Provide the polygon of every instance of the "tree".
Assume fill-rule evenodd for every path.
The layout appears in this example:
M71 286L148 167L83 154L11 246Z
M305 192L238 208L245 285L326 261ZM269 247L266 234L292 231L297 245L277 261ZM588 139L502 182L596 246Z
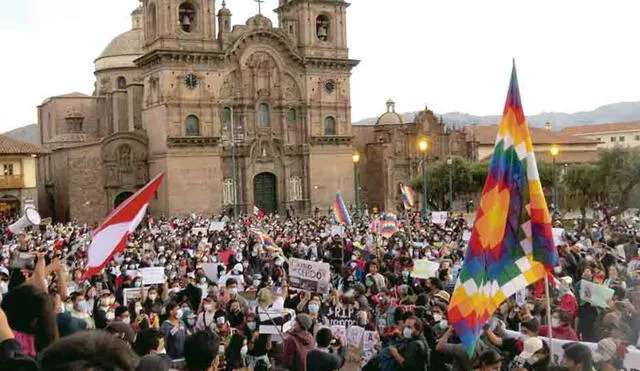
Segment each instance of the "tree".
M431 208L435 210L447 210L450 208L449 201L449 166L446 158L427 164L427 180L428 202ZM471 192L474 188L471 169L471 162L460 157L452 157L453 161L452 168L452 175L453 197L454 200L460 196ZM422 191L422 176L420 176L413 181L413 186L420 195Z
M603 197L604 189L604 182L598 181L600 178L600 168L594 164L581 164L568 167L562 180L562 184L566 193L567 203L566 207L571 208L575 207L580 209L583 219L586 219L586 212L592 203L599 200Z
M637 185L640 184L640 149L634 148L626 148L617 146L612 149L604 151L599 154L599 160L597 164L598 172L595 177L591 179L590 184L599 183L604 184L607 198L617 209L610 215L616 215L625 211L629 206L632 194Z

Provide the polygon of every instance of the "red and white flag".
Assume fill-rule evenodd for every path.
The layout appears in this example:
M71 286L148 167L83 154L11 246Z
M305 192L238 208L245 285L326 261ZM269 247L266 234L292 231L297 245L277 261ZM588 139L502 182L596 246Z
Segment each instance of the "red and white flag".
M253 207L253 215L259 219L262 219L264 216L265 215L263 211L261 211L255 204Z
M92 240L88 250L88 257L87 270L84 276L85 279L97 274L102 270L115 254L124 250L126 246L129 235L134 231L144 218L148 206L163 178L164 173L161 173L142 188L123 202L111 212L97 229L93 233Z

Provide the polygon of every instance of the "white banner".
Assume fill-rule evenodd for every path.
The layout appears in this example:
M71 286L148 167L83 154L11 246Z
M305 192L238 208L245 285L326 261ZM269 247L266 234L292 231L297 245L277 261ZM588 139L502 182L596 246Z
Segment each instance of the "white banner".
M200 234L203 236L207 236L208 232L207 228L205 227L194 227L191 229L191 233L194 235L196 235Z
M211 231L220 231L224 230L225 224L225 222L221 222L223 221L219 222L211 222L209 229Z
M142 275L143 279L143 285L149 285L158 284L163 285L165 282L165 267L152 267L150 268L140 268L139 271Z
M628 371L640 371L640 350L632 346L627 347L628 352L625 357L623 365L623 370ZM564 352L563 346L568 343L574 343L574 341L570 341L555 339L554 338L550 345L552 351L554 363L559 364L562 360ZM593 353L597 350L597 343L581 342L580 343L590 348ZM515 338L522 337L522 334L517 332L507 330L506 332L509 338ZM549 339L545 337L539 337L548 343Z
M338 236L344 237L345 235L345 230L344 226L337 225L333 225L330 230L331 236L340 235Z
M330 270L330 266L328 263L316 262L293 258L289 258L289 275L291 287L318 293L329 293Z
M440 264L437 262L432 262L428 260L424 259L415 260L413 269L411 273L411 277L416 278L425 279L433 277L436 277Z
M435 224L445 224L447 220L448 212L444 211L433 211L432 214L432 222Z
M218 276L218 269L219 263L203 263L202 266L205 275L210 281L214 282L218 282L219 277Z

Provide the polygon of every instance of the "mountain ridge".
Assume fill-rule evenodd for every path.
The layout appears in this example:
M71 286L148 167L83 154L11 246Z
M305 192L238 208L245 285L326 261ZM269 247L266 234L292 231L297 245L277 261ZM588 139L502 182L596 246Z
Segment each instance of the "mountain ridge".
M584 125L636 121L640 121L640 101L636 102L622 102L604 105L590 111L581 111L573 113L555 112L542 112L538 114L527 116L529 124L535 127L543 127L546 122L551 122L553 130L561 130L568 127ZM458 126L466 126L474 124L483 125L498 124L502 115L474 115L463 112L456 111L442 114L441 115L445 123ZM372 117L354 122L353 125L373 125L377 121L377 117ZM413 122L417 112L408 112L400 114L405 122Z

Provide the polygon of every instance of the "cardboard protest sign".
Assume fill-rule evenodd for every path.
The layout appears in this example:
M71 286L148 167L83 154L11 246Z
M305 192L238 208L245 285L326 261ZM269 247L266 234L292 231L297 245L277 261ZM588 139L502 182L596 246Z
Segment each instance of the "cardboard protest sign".
M432 222L435 224L445 224L447 220L448 214L448 212L444 211L435 211L433 212L432 213Z
M590 303L595 306L604 308L608 308L608 302L613 296L614 292L615 291L611 289L602 285L587 281L583 279L580 282L580 299Z
M357 310L354 305L348 305L338 304L337 306L329 308L327 315L330 325L341 325L346 327L344 328L349 328L356 324L356 318Z
M553 228L552 232L553 234L553 238L554 244L557 248L557 246L561 246L565 244L564 239L565 228Z
M375 347L377 343L378 338L377 333L376 331L364 331L363 338L363 351L367 352L368 351L375 351Z
M428 260L424 259L419 260L415 260L413 269L411 273L411 277L415 278L428 279L426 278L436 277L439 267L439 262L432 262Z
M143 279L143 285L164 284L165 280L165 271L164 267L152 267L148 268L140 268L139 271L142 275Z
M328 263L316 262L293 258L289 258L289 271L290 287L318 293L329 293L330 270L330 266Z
M126 288L124 289L123 290L123 298L125 305L127 305L132 301L136 302L137 301L141 300L141 289L139 288ZM145 295L146 296L148 292L149 288L145 287L144 289Z
M211 222L209 229L211 231L220 231L224 230L225 224L225 222L221 221L219 222Z
M335 337L341 340L342 344L345 345L347 344L347 331L345 326L339 325L331 325L330 328L334 337Z

